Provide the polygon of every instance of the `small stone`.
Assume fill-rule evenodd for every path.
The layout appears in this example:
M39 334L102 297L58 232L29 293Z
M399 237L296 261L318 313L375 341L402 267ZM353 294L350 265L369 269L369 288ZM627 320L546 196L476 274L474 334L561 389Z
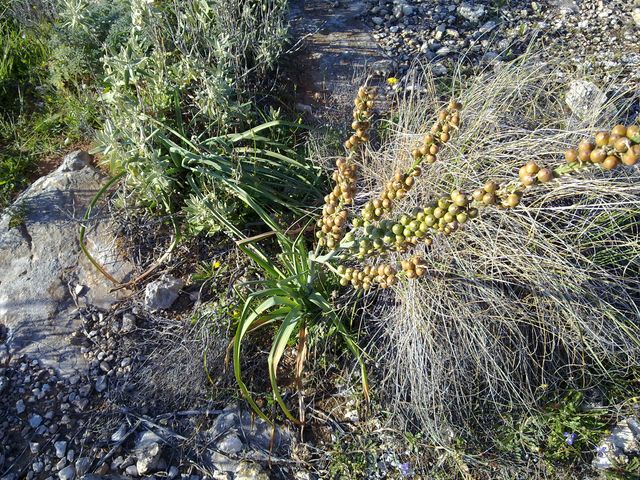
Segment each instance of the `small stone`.
M457 11L458 15L459 15L472 23L479 23L480 19L484 16L485 12L485 8L483 4L474 5L464 2L458 6Z
M43 420L41 416L37 414L34 414L29 417L29 423L31 427L35 429L41 425Z
M446 67L441 63L437 63L432 65L431 70L434 76L442 76L446 75L448 71Z
M76 473L73 465L69 465L58 472L58 476L60 480L73 480L75 477Z
M31 453L35 454L38 453L38 452L40 448L40 444L37 442L30 442L29 445Z
M77 284L79 285L76 285L74 290L76 296L81 296L83 293L85 289L85 286L83 285Z
M640 28L640 8L636 8L632 10L631 14L632 18L634 21L636 26Z
M184 285L184 281L169 275L164 275L159 279L148 284L145 288L144 304L147 309L151 311L163 310L170 308L178 297L181 289Z
M231 433L223 438L217 446L217 449L226 454L234 454L240 452L243 448L243 444L237 434Z
M75 458L75 452L73 449L69 449L67 453L67 459L69 462L73 462Z
M139 476L138 469L137 471L137 467L134 463L134 465L130 465L126 467L125 472L127 475L135 477Z
M89 469L91 464L91 460L87 457L81 457L76 461L75 466L76 472L79 477L83 476Z
M56 441L54 444L55 451L58 458L64 458L66 454L67 445L66 441L60 440L62 441Z
M96 380L95 386L95 390L99 393L103 392L106 388L107 387L107 383L106 376L102 375L104 376L98 376Z
M31 465L33 472L37 473L41 473L42 472L44 468L44 463L41 461L39 460L35 462Z
M9 382L8 378L5 376L0 376L0 393L2 393L5 389L8 386Z
M381 17L375 16L371 18L372 22L376 25L381 25L385 22L384 21Z
M160 443L162 440L158 435L150 431L146 431L139 436L136 442L135 448L137 460L136 463L136 469L139 475L145 475L157 470L161 459L162 449Z
M600 109L606 101L606 95L596 85L591 82L582 80L575 80L570 83L568 91L564 100L571 110L580 120L587 121L594 118L600 113Z
M410 16L414 14L414 8L410 5L405 5L402 7L402 11L403 15L408 16Z
M25 409L26 409L25 404L23 400L18 400L16 403L16 413L19 415L23 413L24 413Z
M168 471L167 473L167 477L170 479L176 478L179 474L179 471L177 467L175 466L171 466Z
M130 313L125 313L122 318L122 323L121 332L126 334L131 332L135 330L136 328L136 316Z
M119 442L124 439L127 432L127 428L126 424L122 424L111 436L111 441L115 442Z

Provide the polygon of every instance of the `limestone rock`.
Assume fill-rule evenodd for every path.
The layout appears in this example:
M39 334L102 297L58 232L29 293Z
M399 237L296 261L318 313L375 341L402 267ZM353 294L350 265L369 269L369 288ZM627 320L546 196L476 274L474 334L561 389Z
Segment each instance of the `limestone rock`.
M170 275L165 275L158 280L148 283L145 289L145 299L144 299L146 308L152 311L162 310L170 308L177 298L178 298L180 290L184 285L183 281Z
M606 95L596 85L591 82L582 80L577 80L570 83L568 91L565 98L566 103L574 114L582 121L589 121L599 114L602 106L606 100Z
M101 274L77 281L84 269L79 266L84 256L79 249L78 234L78 222L93 197L105 180L104 175L88 164L90 158L86 152L75 152L65 157L58 169L34 182L0 217L0 323L8 327L7 342L11 355L25 354L40 360L42 365L55 367L61 373L70 374L76 369L86 369L86 362L76 346L70 342L71 334L82 326L81 319L71 313L75 309L70 285L81 284L86 286L86 299L90 301L94 290L108 290L113 287ZM114 239L113 231L105 227L100 243L112 246ZM104 225L101 221L92 221L91 224ZM117 298L111 294L111 302Z
M162 451L161 443L162 439L156 434L150 431L146 431L139 436L136 442L135 448L137 460L135 465L138 475L145 475L157 470L161 459Z
M457 9L458 15L469 21L473 23L479 23L481 19L485 14L485 7L481 4L477 4L477 5L465 2L464 2L459 5Z

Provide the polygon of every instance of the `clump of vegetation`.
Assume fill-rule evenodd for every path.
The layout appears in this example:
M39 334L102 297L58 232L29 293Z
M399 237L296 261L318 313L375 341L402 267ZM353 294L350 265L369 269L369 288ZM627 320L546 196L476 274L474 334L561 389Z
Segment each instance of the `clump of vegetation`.
M518 405L537 406L541 384L553 391L588 388L613 375L621 375L640 359L637 284L639 242L637 218L640 211L637 164L639 151L638 126L621 116L626 110L624 98L612 98L621 111L619 119L600 116L598 124L567 128L568 112L562 101L563 85L545 68L521 61L454 86L462 105L459 127L438 153L439 160L420 176L399 207L399 220L392 221L387 245L383 234L376 249L370 236L379 232L379 224L363 225L354 241L365 241L364 260L343 240L343 253L352 262L339 272L345 277L350 266L386 254L388 263L401 264L408 279L422 272L422 281L397 281L391 294L379 296L381 335L371 344L376 356L387 366L383 390L399 415L445 449L454 441L485 429L488 414ZM394 133L380 148L368 150L358 166L371 191L382 191L395 171L406 172L414 160L411 153L438 115L429 111L439 98L432 92L423 97L408 96L400 100ZM423 229L432 242L410 242L411 257L384 247L415 236ZM364 206L374 194L364 193L360 199ZM620 123L606 132L598 125ZM418 76L430 92L428 76Z

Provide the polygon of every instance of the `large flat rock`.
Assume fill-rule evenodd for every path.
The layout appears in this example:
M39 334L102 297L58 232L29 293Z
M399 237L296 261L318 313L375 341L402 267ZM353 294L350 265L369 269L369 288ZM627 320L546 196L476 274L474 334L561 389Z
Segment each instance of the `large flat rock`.
M66 157L59 168L31 185L0 218L0 323L7 328L7 345L11 356L24 354L37 359L44 365L54 366L62 373L86 369L85 361L77 346L73 344L71 334L83 325L76 312L75 294L80 293L82 302L94 304L104 309L127 293L123 290L116 293L109 292L115 286L89 265L80 249L78 238L79 221L92 198L106 180L103 174L88 164L89 156L83 152L74 152ZM87 242L101 260L110 259L110 266L120 279L125 279L133 270L133 266L118 256L113 246L113 231L107 218L91 220L92 231ZM82 293L77 285L83 285Z

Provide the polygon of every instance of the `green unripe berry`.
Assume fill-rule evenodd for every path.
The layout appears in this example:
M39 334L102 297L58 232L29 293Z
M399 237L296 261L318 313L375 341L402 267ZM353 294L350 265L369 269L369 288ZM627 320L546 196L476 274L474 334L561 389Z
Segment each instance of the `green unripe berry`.
M404 228L402 224L394 224L392 228L392 232L396 235L399 235L403 233Z
M468 220L468 216L467 213L463 212L456 214L456 219L460 224L464 224Z
M452 213L447 212L444 216L443 218L446 223L450 223L454 221L455 217Z
M425 222L428 227L432 226L436 223L436 219L434 215L430 214L425 217Z

